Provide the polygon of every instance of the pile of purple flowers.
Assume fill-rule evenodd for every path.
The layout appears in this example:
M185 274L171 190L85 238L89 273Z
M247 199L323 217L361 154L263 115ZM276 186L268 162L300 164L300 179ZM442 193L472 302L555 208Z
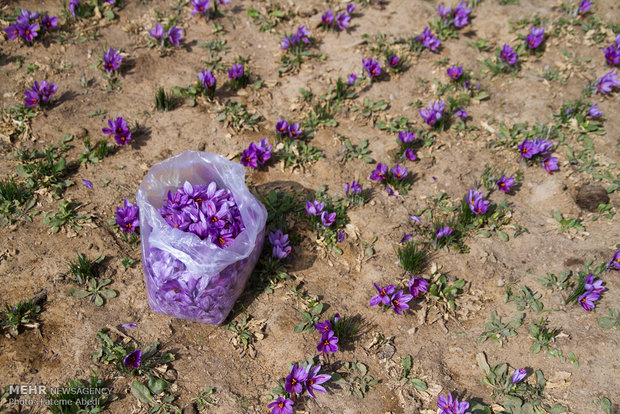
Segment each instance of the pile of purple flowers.
M297 52L301 51L303 44L309 44L311 40L307 37L312 33L306 27L305 25L301 25L294 34L284 37L280 42L282 50L287 50L291 49Z
M29 107L34 107L38 105L42 107L48 104L51 98L51 96L57 92L58 88L53 82L48 82L44 80L40 83L36 81L34 83L30 90L25 90L24 106Z
M133 233L140 226L139 213L139 206L132 204L126 199L125 199L122 207L116 207L116 222L123 232L129 233Z
M338 345L335 345L339 342L339 338L335 334L332 324L331 320L325 320L324 322L318 323L314 326L317 331L321 334L321 338L317 345L317 351L322 353L324 358L328 353L334 353L338 351ZM333 323L334 325L338 323L340 319L340 315L336 314L333 319Z
M103 53L102 60L102 66L105 71L109 73L115 71L119 69L122 61L125 57L119 53L119 50L113 49L110 47L107 51Z
M332 225L336 219L336 212L330 213L324 210L325 206L325 202L321 202L316 199L312 202L306 201L305 209L307 214L313 218L316 226L318 226L319 222L316 218L320 218L320 222L324 227L328 227Z
M485 214L488 210L490 203L488 200L484 200L482 192L473 190L472 189L468 189L466 200L470 210L477 216Z
M283 259L289 256L292 250L291 246L289 246L289 239L288 234L283 234L283 232L279 229L269 234L269 240L273 247L272 252L272 257L278 259Z
M438 5L438 13L444 24L448 26L453 26L460 29L468 24L469 22L468 18L472 11L472 9L467 7L467 2L460 2L457 7L453 10L449 7L442 5Z
M544 39L545 29L533 26L532 26L529 33L526 38L526 43L528 47L532 50L538 48Z
M429 107L418 110L420 115L431 129L438 123L443 127L444 121L443 115L446 108L445 101L434 101L429 103Z
M504 44L503 48L499 51L499 60L508 66L505 68L508 69L516 67L518 60L518 55L516 51L508 44Z
M267 138L265 137L257 143L251 143L248 148L243 151L241 155L241 162L245 167L258 168L259 165L263 165L271 158L272 150L273 145L268 145Z
M369 59L364 59L363 57L362 62L363 70L365 70L372 82L372 80L374 80L381 74L382 70L380 65L379 62L371 58Z
M171 227L176 228L182 231L194 233L202 239L206 239L221 248L227 248L241 232L245 229L240 212L233 195L228 189L219 189L216 183L212 182L208 185L193 185L187 181L173 193L170 189L167 195L164 206L158 210L161 215Z
M598 300L602 291L606 289L602 284L603 283L601 279L594 280L594 274L589 274L585 280L584 285L585 291L578 299L579 304L587 311L591 311L595 306L594 302Z
M198 73L199 82L201 87L209 98L213 98L215 93L216 85L216 80L215 76L213 72L204 70Z
M281 139L287 136L294 139L300 138L304 133L299 122L295 123L289 122L281 118L279 118L276 124L276 133L279 139Z
M127 126L127 122L125 121L123 117L118 117L114 120L108 118L108 128L102 128L102 132L108 135L113 136L118 145L124 146L131 141L131 132Z
M184 38L182 29L175 26L171 26L171 27L167 29L167 33L165 35L165 30L163 26L156 23L154 29L147 31L153 39L160 43L161 47L164 47L170 45L179 46L180 40Z
M604 55L607 62L610 66L614 66L620 64L620 33L615 39L614 43L606 48L603 48Z
M412 300L414 296L411 294L405 294L403 290L396 291L394 285L389 285L385 287L381 287L374 282L374 286L378 293L378 294L372 297L369 302L370 306L376 306L380 304L384 310L391 309L398 315L402 315L403 310L409 309L408 302Z
M29 43L32 43L34 39L38 36L40 28L47 30L50 30L57 27L58 23L58 18L54 16L50 16L46 14L40 18L40 14L35 12L34 13L24 9L21 9L21 15L17 16L16 23L12 23L6 28L4 30L9 40L20 38Z
M618 74L615 73L613 69L597 80L597 93L604 95L612 92L614 88L620 86L620 81L618 81Z
M441 40L435 35L430 31L429 27L425 27L424 31L419 35L412 39L430 50L434 52L438 50L441 45Z
M321 16L321 24L325 30L329 29L333 29L346 30L350 25L351 15L356 8L356 7L353 3L347 5L345 11L338 13L335 17L331 9L331 8Z
M552 151L553 143L543 138L533 140L526 139L518 146L522 159L527 160L538 158L542 158L542 165L548 173L558 170L558 161L556 157L547 157Z
M274 401L267 405L271 410L271 414L293 414L293 405L297 395L301 395L305 390L312 399L316 398L315 392L320 392L325 393L326 389L321 385L331 379L331 375L325 374L320 374L321 365L313 366L311 363L305 366L294 364L291 368L290 374L285 379L285 384L284 389L287 396L280 396Z
M444 396L440 395L438 397L437 407L441 410L440 414L472 414L466 410L469 409L470 404L465 401L459 402L458 398L453 398L450 392L447 397L442 397Z

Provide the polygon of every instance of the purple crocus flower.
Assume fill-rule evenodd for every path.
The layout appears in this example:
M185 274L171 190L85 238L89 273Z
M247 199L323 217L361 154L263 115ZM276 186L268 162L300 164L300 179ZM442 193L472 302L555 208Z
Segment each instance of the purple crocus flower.
M82 179L82 182L84 186L90 189L94 188L93 187L93 183L91 181L84 179Z
M416 39L423 41L423 45L432 51L437 51L441 44L441 40L435 35L430 31L429 27L426 27L421 35L419 35Z
M443 115L443 111L445 110L445 105L444 101L435 101L433 102L429 102L429 106L427 108L421 109L419 111L420 116L424 119L427 124L431 127L437 123L441 119Z
M542 42L544 38L545 28L531 27L530 33L526 38L526 42L529 48L532 49L536 49Z
M345 194L348 198L349 195L361 195L362 193L362 188L360 184L356 181L355 180L350 184L347 182L344 187Z
M506 177L505 175L501 175L503 176L498 180L496 184L498 189L499 190L505 193L506 193L510 192L511 188L514 184L515 182L515 178L511 177Z
M322 24L327 25L325 26L331 25L331 24L334 20L334 16L330 8L329 10L322 15L321 20Z
M620 271L620 249L618 249L614 254L609 262L605 268L609 270L613 266L615 269Z
M389 67L395 68L397 67L400 61L399 57L395 55L391 55L389 58L387 63Z
M370 178L371 180L381 182L386 179L387 172L388 166L381 163L378 163L376 167L371 173Z
M409 294L404 294L403 290L398 290L390 299L390 303L394 312L397 314L402 315L403 310L409 309L407 303L413 299L413 296Z
M307 378L304 384L307 391L311 398L315 398L316 397L314 393L315 391L325 393L326 391L324 387L320 385L331 379L331 375L324 374L318 375L321 368L320 364L314 367L313 369L310 363L306 368L306 376Z
M410 233L405 233L401 239L400 243L404 243L408 241L412 238L412 234Z
M427 292L429 284L429 282L422 278L416 277L412 277L409 281L408 285L410 294L415 298L422 294L423 292Z
M36 12L31 12L28 10L22 8L21 11L21 16L17 16L17 22L19 23L24 22L28 23L32 20L37 20L40 16L40 14Z
M79 4L79 0L70 0L69 3L68 7L74 19L76 18L76 8Z
M171 44L175 46L179 46L179 41L183 39L184 38L182 29L175 26L173 26L167 31L168 38Z
M537 153L537 149L534 144L533 141L527 140L529 139L524 139L524 140L518 147L520 154L523 159L530 159L534 155Z
M131 139L131 131L128 129L127 124L123 117L117 117L114 121L111 119L108 120L108 128L102 128L102 133L109 135L113 135L116 142L121 146L127 144Z
M291 254L292 251L292 247L287 245L285 246L278 245L274 245L272 251L272 257L279 259L283 259L287 257Z
M441 395L438 396L438 401L437 406L442 410L440 414L471 414L465 411L469 408L469 404L465 401L459 402L457 398L452 398L451 394L448 394L448 396L444 397Z
M499 56L501 60L512 66L516 64L518 60L518 56L517 54L512 47L507 44L504 44Z
M400 131L398 135L399 140L403 143L409 143L414 141L417 137L415 133L414 132L406 131Z
M300 394L303 390L303 385L307 378L307 372L304 367L299 366L299 368L297 364L293 364L290 374L286 377L285 382L285 391L290 394Z
M548 173L552 173L552 171L555 171L559 169L558 164L558 159L555 157L548 157L544 159L542 163L543 167Z
M103 55L103 67L107 72L111 72L115 70L119 69L121 63L125 56L120 55L118 50L110 48Z
M124 357L123 362L125 366L131 369L136 369L140 366L141 362L141 357L142 351L138 349L128 354Z
M375 306L381 304L385 306L389 306L391 302L390 301L390 296L394 293L395 289L394 285L389 285L385 287L380 287L375 283L373 283L375 287L379 294L371 298L370 303L369 301L370 306Z
M346 237L346 232L344 230L340 230L337 235L337 242L339 243L343 242Z
M340 30L345 30L349 27L350 23L350 15L346 13L339 13L336 18L336 23Z
M457 80L462 76L463 72L463 67L460 65L454 65L447 69L447 73L452 79Z
M295 138L299 137L303 135L303 131L301 128L301 124L299 123L289 123L287 132L290 138Z
M527 375L527 373L525 369L515 369L514 373L513 374L511 382L514 384L521 382Z
M364 59L363 57L362 62L364 71L365 69L372 81L373 80L381 74L381 68L379 62L371 58L372 59Z
M37 92L33 90L25 90L24 93L25 93L24 104L25 107L33 107L38 105L40 100L38 92Z
M4 30L7 35L8 39L11 40L17 39L20 35L20 26L17 24L13 23L8 27L4 29Z
M468 114L465 109L457 109L459 110L455 111L455 115L459 117L462 121L464 121L468 118Z
M355 4L351 3L346 6L346 11L348 14L352 14L356 9L356 8Z
M256 145L256 151L258 162L262 165L266 163L271 157L272 150L273 146L272 145L268 145L268 141L266 137L259 141Z
M590 10L592 3L588 0L582 0L579 5L578 10L579 14L582 15L589 11L591 11Z
M588 115L593 118L596 119L598 119L602 117L603 113L598 107L597 104L593 104L589 109L588 111Z
M192 0L191 2L190 0L190 5L194 7L194 8L191 13L193 16L197 13L203 14L207 12L208 10L210 1L208 0Z
M228 70L228 77L233 81L242 77L243 77L244 73L244 69L242 64L240 63L236 63L238 64L233 64L232 68Z
M586 291L585 293L581 295L578 299L579 304L587 311L590 311L595 308L595 304L594 302L598 300L600 296L599 293L597 293L593 291Z
M271 408L271 414L293 414L293 406L294 402L290 399L279 396L276 400L267 405L270 410Z
M404 152L404 154L403 154L405 158L411 161L415 161L417 158L417 157L412 148L407 148Z
M472 212L477 215L483 215L488 209L489 204L490 206L490 201L483 200L483 196L481 192L469 189L466 197L467 197L468 206Z
M440 4L438 7L438 13L440 18L444 18L447 16L449 16L452 10L452 8L451 7Z
M276 133L280 135L283 135L288 134L289 124L289 123L281 118L279 118L276 124Z
M307 201L306 202L306 207L305 205L306 212L310 215L315 216L319 216L323 210L324 206L325 206L325 202L318 202L320 201L315 199L313 202Z
M586 291L591 291L595 293L600 294L603 290L607 289L602 285L603 281L599 279L595 280L594 281L594 276L593 274L589 274L586 279L584 285Z
M39 25L36 23L28 24L30 23L21 23L18 25L20 29L20 36L25 40L30 43L32 43L35 37L38 35Z
M410 218L419 224L422 224L422 220L417 216L413 215L409 215L409 219Z
M338 347L336 344L338 343L339 339L335 336L333 331L329 331L323 335L321 339L317 345L317 350L324 354L330 353L334 353L338 351Z
M216 79L213 73L214 72L204 70L198 73L198 77L201 83L204 87L205 89L210 90L215 88L216 84Z
M597 80L597 93L601 93L603 95L612 92L614 87L620 86L620 82L618 80L618 74L614 73L613 69Z
M45 14L41 20L41 24L45 29L50 30L57 27L58 23L58 18L54 16L50 16L46 14Z
M336 218L336 213L328 213L327 211L323 211L321 214L321 220L324 227L328 227L332 225L334 222Z
M615 44L607 47L608 48L603 48L604 55L607 62L610 66L614 66L620 63L620 50Z
M127 329L132 329L136 327L137 326L136 323L132 323L134 322L127 324L120 325L124 328Z
M396 166L390 170L392 174L393 178L400 181L401 180L405 177L407 176L407 171L406 167L396 164Z
M357 75L353 73L349 75L348 80L348 84L350 85L354 85L356 83L357 79Z
M468 19L470 12L471 14L472 9L466 7L467 3L465 2L460 2L458 6L454 9L454 26L458 28L462 28L469 23Z
M452 232L453 230L448 226L444 226L446 227L438 227L438 228L435 235L437 240L441 239L441 238L449 236Z
M137 205L132 204L126 199L125 199L122 207L116 207L116 222L119 227L125 232L134 232L136 228L140 226L139 213L139 209Z
M315 329L322 335L332 330L332 326L330 321L328 320L323 321L325 322L321 322L314 325Z
M161 40L163 38L164 34L164 29L162 25L156 23L154 29L147 32L151 35L150 36L157 40Z
M258 160L256 151L256 147L254 143L251 143L249 147L242 152L241 157L241 164L246 167L254 168L258 168Z
M298 42L301 41L307 44L311 43L308 37L311 33L311 31L307 29L305 25L303 25L298 28L296 35Z

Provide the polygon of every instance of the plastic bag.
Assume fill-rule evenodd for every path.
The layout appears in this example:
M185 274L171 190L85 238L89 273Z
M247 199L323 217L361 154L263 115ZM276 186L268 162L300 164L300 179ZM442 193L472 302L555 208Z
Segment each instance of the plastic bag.
M245 168L219 155L196 151L186 151L152 166L139 188L136 197L140 212L140 226L143 264L149 305L156 312L203 323L220 324L227 316L243 289L261 253L267 216L266 208L250 193L245 184ZM174 191L186 181L195 185L215 182L219 188L228 188L232 193L240 211L245 228L227 248L223 249L207 240L202 240L196 234L182 231L169 225L157 210L164 204L168 190Z

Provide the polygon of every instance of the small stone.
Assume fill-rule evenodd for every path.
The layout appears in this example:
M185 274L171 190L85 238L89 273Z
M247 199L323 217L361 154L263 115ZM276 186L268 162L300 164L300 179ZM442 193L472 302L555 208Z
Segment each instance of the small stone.
M501 278L499 280L498 278L497 285L499 287L503 287L505 285L505 281Z
M396 350L395 347L389 344L386 344L381 350L380 354L380 358L383 359L391 359L393 355L394 355Z

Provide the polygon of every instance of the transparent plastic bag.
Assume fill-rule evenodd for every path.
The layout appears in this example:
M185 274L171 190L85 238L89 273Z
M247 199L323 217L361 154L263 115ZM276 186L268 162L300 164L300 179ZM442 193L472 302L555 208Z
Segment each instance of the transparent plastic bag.
M249 191L245 183L245 168L219 155L196 151L186 151L152 166L139 188L136 197L140 212L140 226L143 264L149 305L155 312L204 323L219 324L226 318L243 289L261 253L267 216L266 209ZM170 226L157 210L164 204L168 190L175 191L186 181L194 185L204 185L215 182L219 188L230 189L239 209L245 228L227 248L222 248L190 232L185 232Z

